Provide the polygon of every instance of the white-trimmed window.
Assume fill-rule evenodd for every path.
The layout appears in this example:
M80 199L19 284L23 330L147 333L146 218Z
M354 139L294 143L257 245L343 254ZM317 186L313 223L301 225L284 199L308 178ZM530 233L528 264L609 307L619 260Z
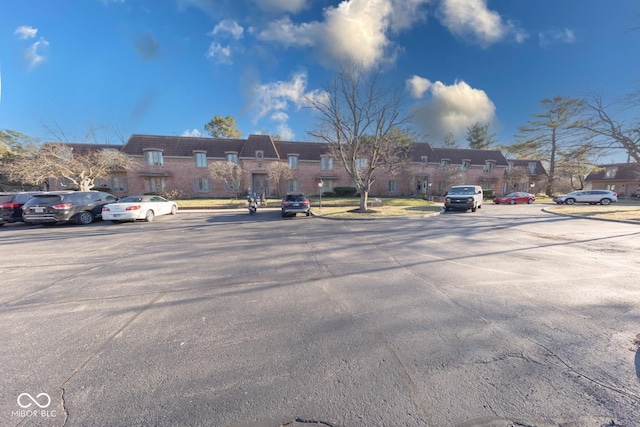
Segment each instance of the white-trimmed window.
M359 170L363 170L367 168L368 166L368 159L366 158L357 158L356 161L356 168Z
M428 162L428 156L421 156L421 159L422 163L426 165Z
M293 193L294 192L300 192L301 190L300 181L297 179L288 179L286 183L287 188L287 192Z
M606 167L605 170L605 178L615 178L616 174L617 174L618 168L616 167Z
M333 157L323 156L321 158L321 170L333 170Z
M293 170L297 170L298 168L298 156L297 154L295 155L288 155L288 163L291 169Z
M264 159L264 151L262 150L257 150L255 153L255 158L260 161Z
M534 176L537 175L537 166L536 162L529 162L528 164L528 168L530 176Z
M445 167L449 165L450 164L450 160L448 159L441 159L440 162L440 166L444 168Z
M166 184L166 178L164 177L150 177L149 180L149 191L152 192L159 193L163 191L164 191Z
M487 160L485 163L483 170L484 173L491 173L494 171L495 165L495 161Z
M210 192L210 180L207 178L198 178L194 179L194 190L198 193L206 193Z
M391 194L395 194L397 191L397 181L395 180L389 180L388 183L388 193Z
M461 164L461 171L463 172L467 172L469 168L470 164L470 160L463 160Z
M227 152L226 154L225 152L226 158L226 160L231 163L237 164L238 162L238 153L236 152Z
M163 166L163 156L162 151L158 150L149 150L144 152L146 163L149 166Z
M206 168L207 166L207 161L206 152L196 152L195 151L194 156L196 167L201 168Z
M122 192L126 192L128 191L127 182L127 177L125 176L116 176L110 178L109 187L110 188L114 191Z

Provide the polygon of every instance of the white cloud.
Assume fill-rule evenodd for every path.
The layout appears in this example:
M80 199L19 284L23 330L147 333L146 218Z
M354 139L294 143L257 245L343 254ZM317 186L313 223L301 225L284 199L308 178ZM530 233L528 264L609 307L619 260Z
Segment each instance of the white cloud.
M215 61L220 64L225 64L229 65L232 64L231 54L231 50L230 46L223 46L219 43L215 42L212 42L207 52L206 57Z
M19 26L14 32L14 34L18 36L18 38L22 39L26 39L33 38L35 37L38 31L38 29L28 26Z
M297 13L304 9L308 6L306 0L257 0L258 5L263 9L269 11L279 11L291 13Z
M414 74L411 78L406 81L407 88L411 94L415 98L422 98L425 92L432 86L432 82L425 78L415 75Z
M216 36L224 36L228 34L236 40L242 39L244 31L243 27L238 24L235 20L226 19L220 22L215 26L213 30L209 35Z
M249 97L249 106L253 113L252 123L256 124L262 119L267 117L272 121L277 123L277 132L284 139L288 140L292 139L294 135L287 123L290 117L287 111L291 109L297 110L309 104L307 99L323 97L323 92L317 90L311 91L307 91L307 75L305 71L301 71L292 75L291 79L287 81L278 81L266 84L256 83L251 86Z
M518 43L522 43L527 37L526 32L511 21L504 21L498 12L489 10L487 6L487 0L442 0L439 10L439 19L453 34L464 39L477 44L484 48L511 37Z
M181 136L190 137L201 137L202 135L202 133L197 129L190 130L188 129L181 134Z
M477 122L490 123L494 121L496 107L486 93L482 90L473 88L463 81L457 81L452 85L447 85L437 80L428 87L429 98L414 105L412 109L414 114L414 121L423 134L427 134L433 143L441 141L447 133L451 132L456 136L465 136L467 128Z
M45 49L50 44L46 40L41 38L40 40L34 43L27 49L24 56L28 64L28 67L31 69L39 65L45 61L45 57L41 54L41 50Z
M539 34L539 40L540 46L546 46L554 42L568 43L568 44L576 42L576 37L574 31L565 27L564 29L560 30L553 30L541 32Z
M393 53L395 46L391 39L391 35L410 28L425 17L421 8L432 0L345 0L335 7L327 7L324 11L324 20L298 24L293 23L288 16L268 24L266 28L258 34L258 38L269 41L277 41L287 46L314 47L325 62L333 64L343 61L355 61L368 68L386 61L392 61L394 57Z

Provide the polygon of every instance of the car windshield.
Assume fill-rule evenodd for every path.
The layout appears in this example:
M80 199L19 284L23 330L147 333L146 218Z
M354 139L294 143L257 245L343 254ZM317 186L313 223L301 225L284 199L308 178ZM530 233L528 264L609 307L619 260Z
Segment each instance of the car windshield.
M301 202L305 200L305 196L303 195L287 195L286 198L287 201L296 202Z
M474 187L454 187L456 188L451 188L448 194L453 195L474 195L475 191Z

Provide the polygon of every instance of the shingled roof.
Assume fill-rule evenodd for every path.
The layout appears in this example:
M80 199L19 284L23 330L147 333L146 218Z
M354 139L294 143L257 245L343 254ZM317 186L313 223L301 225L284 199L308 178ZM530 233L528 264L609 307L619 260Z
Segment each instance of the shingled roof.
M205 151L208 157L219 158L225 158L225 153L230 151L240 153L247 140L243 139L230 139L198 137L166 136L142 135L133 134L129 139L126 144L122 147L122 151L129 155L143 156L145 150L154 149L162 150L164 156L173 157L188 157L193 156L194 151Z
M513 167L524 167L528 169L531 162L535 162L536 164L535 174L538 176L549 176L541 162L538 160L528 159L530 160L524 159L509 159L508 162L510 162Z
M640 180L640 164L636 163L615 163L613 164L601 165L598 169L592 172L587 176L586 181L615 180L628 180L633 181ZM615 175L606 177L607 170L610 170L615 168Z
M444 148L432 148L439 160L446 159L452 164L462 164L462 161L469 161L471 165L484 165L486 161L495 161L496 166L503 166L507 167L509 164L507 160L499 150L484 150L466 149Z

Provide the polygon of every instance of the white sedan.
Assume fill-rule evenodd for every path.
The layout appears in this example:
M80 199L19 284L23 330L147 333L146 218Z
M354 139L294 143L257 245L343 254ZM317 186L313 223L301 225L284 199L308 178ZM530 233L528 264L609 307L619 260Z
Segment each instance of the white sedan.
M153 221L155 216L170 214L173 215L177 213L178 208L176 203L159 196L149 195L137 196L124 197L117 202L104 205L102 209L102 219L114 222L133 221L138 220Z

